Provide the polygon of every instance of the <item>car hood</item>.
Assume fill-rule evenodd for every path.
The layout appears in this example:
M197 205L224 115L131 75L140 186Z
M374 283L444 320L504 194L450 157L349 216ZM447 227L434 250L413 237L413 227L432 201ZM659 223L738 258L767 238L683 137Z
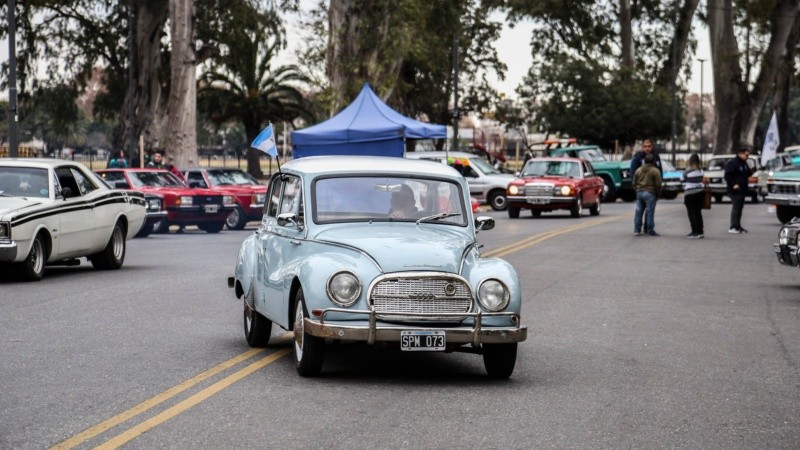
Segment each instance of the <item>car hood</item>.
M535 183L543 183L557 185L574 184L577 179L567 177L559 176L526 176L520 178L517 180L526 183L524 184Z
M800 170L792 170L790 171L777 171L773 172L770 178L779 180L800 181Z
M38 199L14 196L12 197L0 196L0 220L2 220L10 214L30 208L34 207L43 203L45 199Z
M458 273L464 249L475 241L462 228L446 225L424 224L405 223L377 223L342 227L326 230L316 235L317 240L346 245L361 250L376 260L384 272L411 271L443 271L453 273Z
M215 191L210 189L198 188L172 187L139 186L132 189L135 190L147 193L154 193L163 195L184 196L218 196L225 195L221 192Z
M243 194L249 195L255 193L265 193L267 190L267 186L261 185L220 185L209 188L214 191L227 193L240 195Z

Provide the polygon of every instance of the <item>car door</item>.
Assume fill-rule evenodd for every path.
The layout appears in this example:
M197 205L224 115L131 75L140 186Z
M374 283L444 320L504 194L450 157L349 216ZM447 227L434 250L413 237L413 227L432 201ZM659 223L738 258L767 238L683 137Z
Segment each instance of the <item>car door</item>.
M292 279L300 260L299 256L305 235L303 198L300 177L283 174L282 176L275 176L271 182L264 216L258 232L259 243L257 273L257 290L255 298L255 305L257 310L280 325L288 326L288 306L292 299L288 297ZM295 219L291 221L278 221L278 216L283 213L293 213Z
M71 166L63 166L54 169L59 182L61 198L59 206L60 216L60 229L58 235L60 252L62 257L69 257L84 256L92 252L96 247L95 231L97 224L91 195L97 188L87 176ZM68 188L69 196L63 198Z

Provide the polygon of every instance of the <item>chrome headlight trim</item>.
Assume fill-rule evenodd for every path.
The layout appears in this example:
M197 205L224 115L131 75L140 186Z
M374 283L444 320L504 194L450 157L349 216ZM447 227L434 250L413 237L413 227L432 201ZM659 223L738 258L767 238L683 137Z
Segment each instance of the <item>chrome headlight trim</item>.
M150 211L160 211L162 208L162 204L160 199L149 199L147 203L147 210Z
M337 305L344 307L350 306L357 302L360 296L362 288L359 278L352 272L344 270L334 273L329 278L326 284L326 292L330 300Z
M516 185L512 185L508 187L508 193L512 195L516 195L520 193L520 188Z
M0 240L10 240L11 238L11 227L10 222L0 222Z
M510 292L508 288L504 283L497 279L491 278L482 281L479 285L477 294L479 302L484 309L491 312L498 312L503 310L508 306L510 299Z
M233 196L229 195L223 195L222 197L222 201L223 205L228 206L234 205L234 200Z
M179 202L178 204L182 206L192 206L193 204L193 196L181 196L178 198Z

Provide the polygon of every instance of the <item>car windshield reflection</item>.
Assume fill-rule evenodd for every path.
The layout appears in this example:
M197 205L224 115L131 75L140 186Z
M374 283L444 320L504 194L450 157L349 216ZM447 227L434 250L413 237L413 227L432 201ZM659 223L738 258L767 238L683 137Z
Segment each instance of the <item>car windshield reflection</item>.
M314 183L313 208L315 223L386 221L402 221L415 222L419 219L432 216L443 215L440 219L427 223L467 226L467 209L464 203L464 195L457 183L434 179L390 177L364 177L340 177L319 179Z
M49 197L48 172L46 169L17 167L2 167L0 170L0 193L9 196L34 197L45 198Z
M239 170L211 170L207 173L212 186L241 185L251 185L258 184L254 179L244 172Z
M570 161L541 161L531 160L525 166L521 175L525 177L550 176L560 176L576 178L580 178L580 168L578 163Z
M140 187L144 186L155 187L185 187L185 184L174 175L168 172L130 172L129 175L132 183L134 187Z

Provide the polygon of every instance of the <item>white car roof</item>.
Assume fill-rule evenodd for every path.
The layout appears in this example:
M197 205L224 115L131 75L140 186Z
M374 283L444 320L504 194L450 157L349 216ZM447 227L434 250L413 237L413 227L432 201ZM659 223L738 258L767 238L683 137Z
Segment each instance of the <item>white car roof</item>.
M486 158L483 156L471 153L456 151L444 152L446 151L420 151L418 152L410 152L405 154L406 158L418 159L421 158L443 158L445 157L462 158L470 159L475 158Z
M404 158L368 156L317 156L296 159L282 165L283 169L310 174L361 173L388 173L421 174L457 178L461 175L454 169L446 165L436 162L412 160Z
M51 168L58 167L66 164L73 165L79 165L73 161L60 159L38 158L0 158L0 166L13 167L22 167Z

